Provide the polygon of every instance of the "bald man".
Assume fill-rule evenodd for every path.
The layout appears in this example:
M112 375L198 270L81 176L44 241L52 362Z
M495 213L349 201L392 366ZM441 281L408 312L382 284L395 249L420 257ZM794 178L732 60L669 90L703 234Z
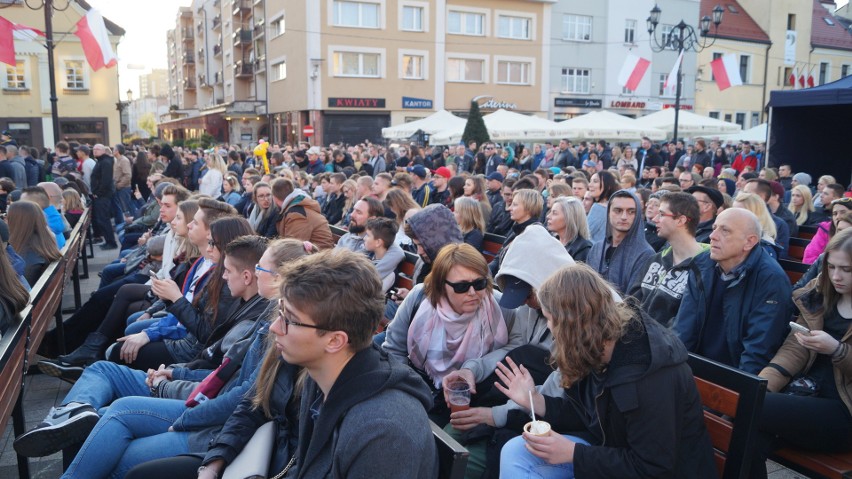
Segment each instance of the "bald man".
M784 338L790 317L788 307L791 290L788 278L777 262L760 247L761 228L756 215L744 209L727 209L717 216L710 238L710 250L695 257L697 274L691 274L676 318L672 327L690 351L750 373L757 374L767 365Z

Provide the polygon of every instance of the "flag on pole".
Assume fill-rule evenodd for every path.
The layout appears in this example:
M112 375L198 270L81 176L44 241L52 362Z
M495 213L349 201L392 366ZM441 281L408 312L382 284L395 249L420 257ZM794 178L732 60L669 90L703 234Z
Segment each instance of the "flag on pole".
M112 48L109 38L109 34L104 23L103 18L99 12L95 10L91 10L76 24L77 28L74 34L79 37L86 57L91 68L96 71L104 67L111 67L117 65L117 58Z
M711 62L710 64L716 83L720 91L722 91L733 86L741 86L743 83L737 62L737 58L736 54L726 54Z
M794 66L791 71L791 75L788 79L790 85L794 90L797 89L797 67Z
M804 75L804 73L803 73L799 75L798 82L800 88L805 88L806 84L806 79Z
M633 91L637 89L650 64L649 60L630 54L627 57L619 73L618 78L619 85Z
M679 69L682 62L683 56L683 52L681 52L678 57L673 67L664 84L664 88L665 92L671 95L676 94L677 79L677 75L679 75Z
M0 16L0 61L14 67L16 63L14 41L15 39L24 40L31 40L38 36L45 36L45 34L39 30L15 23Z

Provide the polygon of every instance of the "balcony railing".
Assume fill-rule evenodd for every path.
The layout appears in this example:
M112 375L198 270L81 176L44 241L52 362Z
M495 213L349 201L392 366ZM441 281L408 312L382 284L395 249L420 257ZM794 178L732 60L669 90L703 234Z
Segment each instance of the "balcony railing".
M214 75L214 84L218 85L222 84L224 79L224 75L223 72L216 72Z
M191 79L185 79L184 78L183 83L184 90L193 90L197 87L196 86L195 82Z
M254 34L255 38L262 37L265 33L265 24L264 20L261 20L254 24L253 29Z
M220 44L216 44L215 46L214 44L213 50L214 56L218 56L222 55L222 45Z
M183 41L188 42L193 41L194 39L194 33L192 29L190 28L186 28L182 29L182 37Z
M221 28L221 16L222 15L218 14L212 18L212 29L215 30Z
M254 66L255 72L260 72L265 71L266 67L266 59L265 55L258 57L254 62Z
M242 14L251 13L252 8L252 4L251 0L234 0L233 16L236 16Z
M186 64L194 64L195 62L195 58L193 54L189 53L185 53L182 57L183 62Z
M250 62L238 61L234 66L234 74L236 78L243 78L241 79L250 78L253 74L253 66Z
M245 45L250 45L252 41L252 29L245 27L241 27L233 33L234 46Z

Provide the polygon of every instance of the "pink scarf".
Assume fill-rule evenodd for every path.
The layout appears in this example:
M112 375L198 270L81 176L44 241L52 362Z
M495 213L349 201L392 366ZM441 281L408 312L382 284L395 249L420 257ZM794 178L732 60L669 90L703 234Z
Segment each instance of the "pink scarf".
M407 342L410 359L415 366L426 371L433 380L435 387L440 387L442 379L450 372L459 369L466 360L480 358L492 351L500 348L508 343L508 331L499 305L493 295L488 294L475 312L463 314L456 313L444 298L435 309L426 297L421 303L409 327Z

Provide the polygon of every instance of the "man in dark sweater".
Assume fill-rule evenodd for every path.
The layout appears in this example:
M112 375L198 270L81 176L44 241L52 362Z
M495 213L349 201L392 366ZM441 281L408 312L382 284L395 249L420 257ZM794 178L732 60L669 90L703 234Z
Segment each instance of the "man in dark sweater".
M364 255L343 249L336 249L309 256L288 266L281 274L277 321L270 328L277 349L287 363L304 367L307 372L301 399L297 450L298 478L323 477L403 477L417 479L432 479L437 473L437 455L426 411L432 404L432 397L428 387L418 375L404 363L393 360L372 344L372 337L384 310L381 281L373 265ZM406 461L388 461L387 457L407 457Z
M97 161L92 172L91 183L91 191L93 198L93 221L96 235L102 235L104 243L99 247L104 250L117 249L117 244L111 223L112 216L111 212L113 197L115 193L114 174L114 158L108 154L103 144L95 144L92 150L93 155Z

